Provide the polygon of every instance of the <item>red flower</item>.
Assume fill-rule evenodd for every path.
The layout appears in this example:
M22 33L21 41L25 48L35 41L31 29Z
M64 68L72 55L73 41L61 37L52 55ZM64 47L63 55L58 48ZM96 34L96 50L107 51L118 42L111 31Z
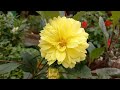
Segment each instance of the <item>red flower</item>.
M82 28L87 28L87 22L85 21L84 20L81 24Z
M113 23L111 21L107 20L106 19L105 24L107 27L111 25Z
M108 43L107 41L108 47L109 47L111 43L111 39L108 39Z

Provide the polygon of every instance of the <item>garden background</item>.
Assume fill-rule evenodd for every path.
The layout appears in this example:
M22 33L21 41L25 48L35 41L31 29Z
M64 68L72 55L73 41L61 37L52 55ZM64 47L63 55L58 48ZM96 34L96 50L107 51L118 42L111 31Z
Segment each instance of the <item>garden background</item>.
M3 79L115 79L119 79L120 77L120 23L120 11L0 11L0 78ZM67 18L65 19L67 22L68 18L72 18L72 20L79 21L81 25L79 26L82 26L78 28L84 28L84 31L89 34L87 41L89 45L89 46L86 50L86 56L84 60L77 62L73 68L67 68L63 65L56 62L50 65L48 63L49 58L44 57L41 53L40 46L39 46L41 38L40 32L44 31L44 28L50 23L50 19L54 20L55 16L57 18L58 16ZM67 32L66 30L66 35L63 35L63 37L67 35L69 31L69 28ZM61 56L57 58L62 59L62 54ZM81 53L74 53L78 55ZM66 25L71 26L68 24L72 22L70 22ZM62 28L66 28L67 26L66 27L62 27ZM74 32L76 33L76 29ZM80 56L81 57L85 55Z

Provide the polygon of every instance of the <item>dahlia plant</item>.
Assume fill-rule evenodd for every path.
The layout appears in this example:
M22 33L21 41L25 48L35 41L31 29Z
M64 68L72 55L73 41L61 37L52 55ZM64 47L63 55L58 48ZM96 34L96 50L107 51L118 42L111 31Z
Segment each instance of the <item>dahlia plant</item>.
M107 78L111 78L111 75L114 76L114 72L113 74L107 72L112 68L103 69L105 68L99 70L96 68L94 68L98 70L94 70L91 66L91 64L95 62L94 61L99 59L100 57L104 56L104 59L108 61L109 57L108 52L111 45L113 32L113 23L111 19L104 13L99 11L81 11L74 15L68 16L63 12L65 11L36 11L40 14L40 18L30 17L28 18L26 23L28 24L29 22L30 27L34 27L36 31L32 29L33 32L27 32L26 36L28 33L30 34L27 38L27 45L22 45L25 43L23 42L12 42L18 39L20 40L18 41L23 41L19 34L20 28L21 24L19 20L15 23L12 21L17 21L14 16L13 18L9 19L11 18L6 19L10 21L9 23L4 21L4 20L0 22L2 26L0 31L0 35L4 40L0 39L2 41L0 44L1 45L0 50L3 52L0 52L0 58L2 58L4 53L6 57L12 54L15 55L17 51L20 60L0 60L1 65L0 66L0 77L3 78L16 78L11 76L15 76L18 71L20 75L19 78L26 79L79 79L83 78L92 79ZM4 16L0 16L0 18L4 19ZM12 34L12 39L8 37ZM115 71L117 69L111 69L113 70L111 72ZM12 47L9 51L8 47ZM108 74L104 75L103 72ZM4 33L6 29L7 33ZM8 52L6 53L5 48ZM5 77L5 74L7 76L9 77ZM25 31L23 35L25 35ZM10 74L9 76L6 74ZM29 31L30 28L27 30ZM93 66L95 66L94 63ZM7 37L7 42L6 40ZM38 44L35 43L37 42Z

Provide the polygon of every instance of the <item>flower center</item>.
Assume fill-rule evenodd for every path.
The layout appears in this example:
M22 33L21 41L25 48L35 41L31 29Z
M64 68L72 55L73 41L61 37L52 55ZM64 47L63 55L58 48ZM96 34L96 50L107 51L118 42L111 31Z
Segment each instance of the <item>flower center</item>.
M61 47L66 46L67 43L66 42L63 38L62 41L61 39L59 44Z

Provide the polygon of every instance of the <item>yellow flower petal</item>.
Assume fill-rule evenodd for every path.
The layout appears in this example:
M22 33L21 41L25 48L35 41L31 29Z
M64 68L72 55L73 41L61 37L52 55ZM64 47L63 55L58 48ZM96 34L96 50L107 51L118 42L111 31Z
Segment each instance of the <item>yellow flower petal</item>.
M61 47L60 45L57 45L57 49L62 52L66 50L66 46Z
M51 61L48 61L48 64L49 66L55 62L55 60Z
M67 53L70 57L75 58L79 57L80 55L80 53L74 49L73 48L69 48L68 50L67 48Z
M65 52L61 52L57 50L56 53L56 57L59 62L61 62L65 59L66 55L66 53Z

